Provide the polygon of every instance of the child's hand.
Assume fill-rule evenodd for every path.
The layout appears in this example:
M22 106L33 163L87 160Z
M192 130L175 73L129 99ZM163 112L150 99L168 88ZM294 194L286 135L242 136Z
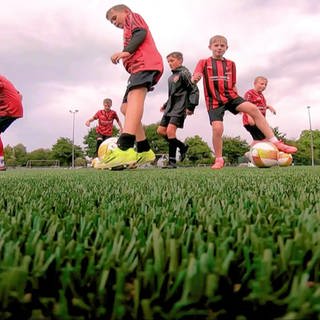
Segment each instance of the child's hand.
M191 77L191 81L194 83L196 83L201 79L202 75L201 73L196 73Z
M113 54L111 58L112 63L117 64L121 59L126 58L131 55L130 54L129 52L116 52L118 53Z
M268 106L268 109L275 115L276 114L276 110L271 106Z
M188 109L186 109L186 114L189 115L193 115L194 113L194 112Z
M90 121L89 120L85 122L85 125L88 127L90 127Z
M165 107L163 106L160 107L160 112L164 112L165 111Z

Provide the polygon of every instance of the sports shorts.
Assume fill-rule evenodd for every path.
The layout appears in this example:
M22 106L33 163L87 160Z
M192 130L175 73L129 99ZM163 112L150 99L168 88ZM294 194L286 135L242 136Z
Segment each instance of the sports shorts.
M266 138L265 136L256 125L250 126L252 125L244 125L245 129L250 133L254 141L255 140L262 140Z
M186 116L181 117L169 116L163 115L162 119L161 120L159 125L163 127L167 127L169 124L173 124L174 125L178 128L183 128L185 119L186 119Z
M128 80L127 88L123 98L123 103L127 103L127 101L128 93L133 89L143 87L147 88L148 92L153 90L153 86L158 82L161 76L161 72L153 70L150 71L141 71L137 73L133 74L131 74Z
M4 116L2 117L0 117L0 132L5 132L5 130L18 118L14 117Z
M240 97L234 98L236 99L231 100L224 105L222 105L216 108L212 108L212 107L208 110L209 120L210 120L210 124L214 121L223 121L225 111L227 110L236 115L237 114L239 113L236 109L240 104L246 101L246 100L239 96Z

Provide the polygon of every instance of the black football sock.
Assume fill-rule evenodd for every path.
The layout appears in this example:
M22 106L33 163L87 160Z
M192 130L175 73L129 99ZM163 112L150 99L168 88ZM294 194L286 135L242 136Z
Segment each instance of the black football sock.
M177 139L176 140L177 147L181 150L180 151L185 149L186 147L186 145L181 141Z
M174 162L175 164L176 160L176 151L177 149L176 138L172 138L174 139L168 139L169 145L169 162Z
M124 151L130 148L133 148L134 146L135 139L135 135L133 135L126 133L122 133L119 138L117 142L118 147L122 150Z
M136 143L137 147L137 151L138 153L145 152L150 150L150 145L147 139L146 139L142 141L139 141Z

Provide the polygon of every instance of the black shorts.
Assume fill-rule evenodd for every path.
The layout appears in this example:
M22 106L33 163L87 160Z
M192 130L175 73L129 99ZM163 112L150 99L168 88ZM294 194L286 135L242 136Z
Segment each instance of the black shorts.
M123 103L127 103L127 97L129 92L133 89L143 87L147 88L148 92L153 90L153 86L159 81L161 73L158 71L150 70L152 71L141 71L137 73L133 74L131 74L128 80L127 88L123 98Z
M245 129L250 133L254 141L255 140L262 140L266 138L265 136L256 125L250 126L252 125L244 125Z
M2 116L4 117L0 117L0 133L5 131L12 123L13 122L17 119L16 117Z
M186 119L186 116L180 117L168 116L164 115L161 120L159 125L163 127L167 127L169 124L173 124L174 125L178 128L183 128L185 119Z
M246 100L239 96L240 97L234 98L236 99L231 100L224 105L222 105L216 108L210 108L208 112L210 123L210 124L214 121L223 121L225 111L227 110L236 115L237 114L239 113L236 109L240 104L246 101Z
M103 141L107 139L112 137L112 135L103 135L99 133L96 133L96 140L102 140Z

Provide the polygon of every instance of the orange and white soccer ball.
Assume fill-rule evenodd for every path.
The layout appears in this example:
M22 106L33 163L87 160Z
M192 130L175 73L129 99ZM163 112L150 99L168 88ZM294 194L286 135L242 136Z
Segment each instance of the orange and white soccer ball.
M99 146L98 153L98 157L101 161L101 159L109 154L116 148L117 148L117 142L118 138L116 137L111 137L102 142L103 143Z
M250 155L251 161L256 167L263 168L267 168L278 165L278 162L279 152L275 145L269 142L259 142L257 143L251 147L250 151Z
M291 166L293 161L293 158L291 154L288 154L283 152L279 152L278 163L278 164L280 167L284 167Z

